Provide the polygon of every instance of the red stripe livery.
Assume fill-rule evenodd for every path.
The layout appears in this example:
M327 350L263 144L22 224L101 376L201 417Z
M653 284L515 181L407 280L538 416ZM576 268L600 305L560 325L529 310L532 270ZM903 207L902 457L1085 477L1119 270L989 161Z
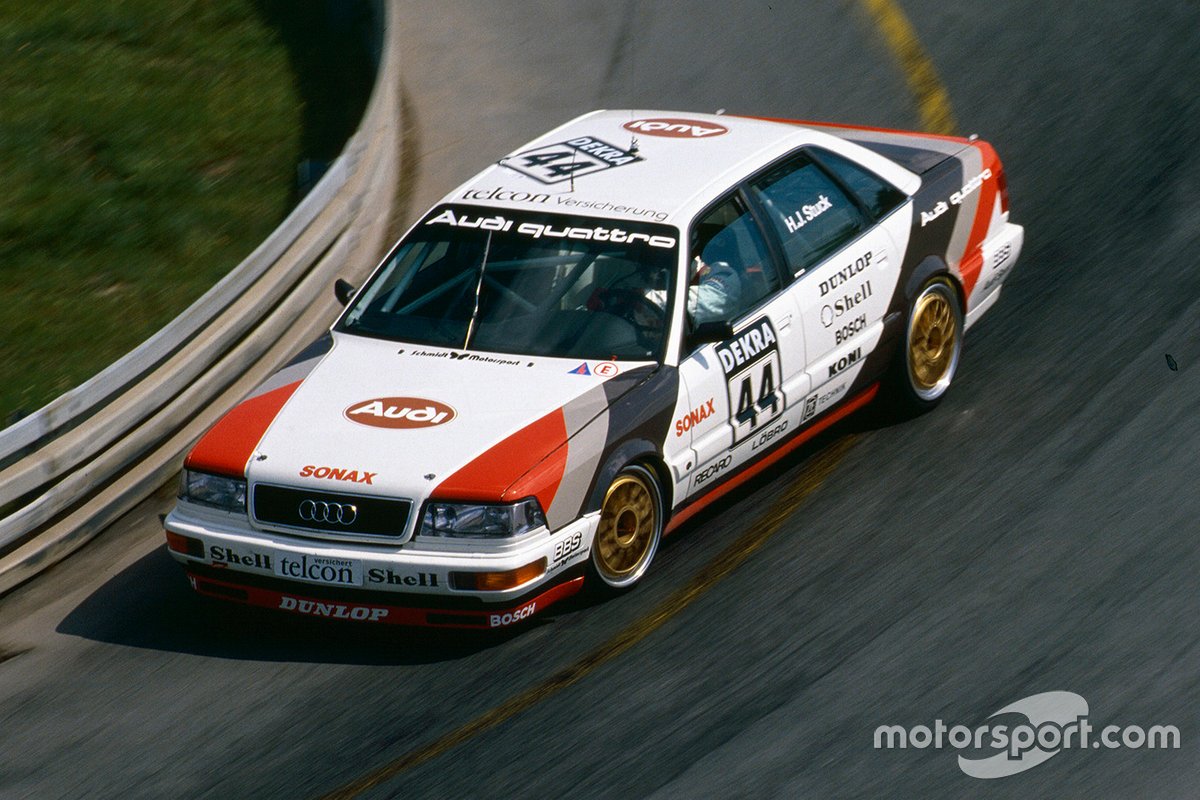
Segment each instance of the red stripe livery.
M232 409L205 434L191 451L185 461L185 468L233 477L245 477L247 464L268 428L288 400L300 385L300 380L243 401Z

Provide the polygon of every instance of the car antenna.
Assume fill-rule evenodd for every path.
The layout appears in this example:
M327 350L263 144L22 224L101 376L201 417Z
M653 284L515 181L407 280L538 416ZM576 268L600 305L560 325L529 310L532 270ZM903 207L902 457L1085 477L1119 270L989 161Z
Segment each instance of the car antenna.
M636 136L631 135L631 141L629 150L630 154L636 155L639 149L639 142Z

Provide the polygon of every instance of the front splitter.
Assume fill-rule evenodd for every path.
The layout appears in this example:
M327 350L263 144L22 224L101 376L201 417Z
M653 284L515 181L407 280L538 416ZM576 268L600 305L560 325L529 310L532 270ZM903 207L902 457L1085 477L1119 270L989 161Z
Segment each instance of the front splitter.
M295 614L364 623L425 627L480 629L502 628L522 621L542 612L555 603L579 592L584 582L583 575L561 582L534 596L524 598L516 605L483 609L452 609L420 608L379 603L309 597L299 593L237 583L186 570L191 587L201 595Z

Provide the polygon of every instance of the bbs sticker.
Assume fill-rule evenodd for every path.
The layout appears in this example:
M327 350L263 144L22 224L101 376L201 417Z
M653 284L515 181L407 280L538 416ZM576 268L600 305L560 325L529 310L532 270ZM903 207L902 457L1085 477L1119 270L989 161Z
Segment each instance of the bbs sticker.
M577 532L556 543L554 552L553 561L554 565L559 565L569 559L580 551L582 544L582 534Z

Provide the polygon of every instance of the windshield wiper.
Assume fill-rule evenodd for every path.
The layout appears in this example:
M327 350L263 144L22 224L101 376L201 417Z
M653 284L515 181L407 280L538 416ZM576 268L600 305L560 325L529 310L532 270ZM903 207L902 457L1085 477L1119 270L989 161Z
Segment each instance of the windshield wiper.
M489 256L492 233L489 230L483 254L479 265L474 297L474 307L469 321L462 350L468 350L475 330L480 307L481 295L487 261Z

